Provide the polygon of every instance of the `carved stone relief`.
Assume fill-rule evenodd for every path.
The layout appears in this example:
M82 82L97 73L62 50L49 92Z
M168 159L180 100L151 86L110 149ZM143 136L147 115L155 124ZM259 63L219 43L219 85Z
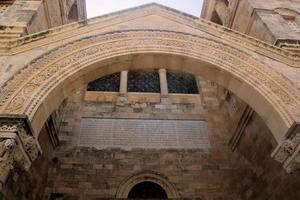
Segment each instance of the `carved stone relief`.
M16 143L15 139L11 138L12 139L6 139L0 138L0 190L2 189L10 172L13 168L14 159L14 155L15 151Z
M15 114L25 114L32 120L36 111L41 104L43 100L56 86L67 78L80 71L96 60L103 60L125 54L136 54L140 52L163 53L174 54L197 59L210 63L222 70L228 72L234 77L246 83L256 90L262 97L266 99L281 116L282 120L287 124L291 124L296 121L300 121L300 98L299 91L283 75L278 73L273 70L266 64L255 59L249 54L242 50L244 44L238 49L227 44L200 36L196 36L177 32L153 30L135 30L97 35L73 42L49 52L25 66L22 71L7 82L0 92L1 99L0 104L0 113ZM278 161L285 160L290 154L291 145L287 142L285 147L279 147L283 150L275 157L284 157ZM33 139L23 139L25 143L25 148L32 159L37 155L36 151L30 149Z
M300 131L299 133L300 126L298 125L294 125L294 126L290 132L291 132L286 140L283 141L277 148L273 153L272 155L274 158L276 160L283 164L284 167L288 173L292 173L299 172L300 170Z
M219 44L204 38L187 36L177 33L169 33L161 31L154 32L140 31L134 31L129 33L116 33L98 36L76 42L61 48L35 61L29 65L18 75L12 80L7 82L7 86L2 89L3 98L0 107L5 113L25 113L32 117L34 113L32 113L39 104L45 93L49 91L54 84L68 76L76 70L80 70L80 63L84 63L95 58L106 58L121 53L119 52L133 53L136 48L149 49L160 49L161 52L172 52L179 47L182 55L196 57L216 65L225 70L235 74L245 81L255 83L260 83L265 87L258 88L261 94L267 97L282 114L286 121L292 123L295 118L300 119L300 115L299 96L297 91L291 91L294 87L279 74L266 67L261 67L265 65L256 61L246 54L238 51L223 44ZM19 83L26 81L28 83L20 87ZM34 72L37 72L36 76L28 75ZM104 41L113 41L109 43ZM48 62L53 59L53 62Z
M6 118L4 117L0 119L0 191L3 187L7 179L10 174L14 169L16 165L21 166L23 169L28 170L30 166L32 161L36 159L40 151L39 145L29 129L26 124L26 120L19 118Z

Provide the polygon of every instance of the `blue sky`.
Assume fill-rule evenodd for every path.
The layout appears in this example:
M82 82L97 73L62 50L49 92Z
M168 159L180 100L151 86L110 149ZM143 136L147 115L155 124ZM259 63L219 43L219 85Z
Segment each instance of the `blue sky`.
M137 6L154 2L173 8L187 13L198 17L200 16L203 0L86 0L87 12L88 18L94 17L113 12Z

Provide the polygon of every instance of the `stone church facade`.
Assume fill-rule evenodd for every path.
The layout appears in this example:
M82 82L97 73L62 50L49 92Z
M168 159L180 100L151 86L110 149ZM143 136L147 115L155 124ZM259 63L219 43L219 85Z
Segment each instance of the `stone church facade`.
M294 200L300 198L300 80L300 3L296 0L237 0L205 0L200 18L154 3L86 20L85 0L5 0L0 3L0 200L63 200L132 199L152 198L157 199L241 200Z

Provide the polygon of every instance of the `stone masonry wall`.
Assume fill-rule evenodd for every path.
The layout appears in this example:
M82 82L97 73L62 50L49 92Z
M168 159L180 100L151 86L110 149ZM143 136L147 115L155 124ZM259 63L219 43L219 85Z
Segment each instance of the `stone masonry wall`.
M257 113L255 112L247 125L235 150L238 155L234 165L239 169L240 177L236 185L236 189L241 196L241 199L254 200L263 200L267 199L274 200L292 200L297 199L300 195L300 191L297 189L300 184L300 178L299 174L288 174L283 168L281 164L274 160L271 156L272 151L276 148L277 144L272 134L266 125ZM242 110L245 105L241 100L232 94L229 101L224 100L219 107L227 109L230 114L230 121L238 125ZM223 99L223 93L219 93L219 99ZM224 91L223 87L218 90ZM231 105L235 102L235 106Z
M298 188L300 185L300 174L288 174L283 168L281 164L277 162L270 156L277 144L271 133L258 115L254 114L252 121L248 125L236 150L242 159L248 162L238 161L236 166L241 169L245 169L237 185L239 193L242 194L242 199L257 200L263 200L267 199L272 200L294 200L300 198L300 191Z
M155 109L155 105L147 104L138 108L136 106L141 104L133 104L117 106L116 103L84 102L85 88L78 90L74 96L68 100L67 110L65 114L65 119L60 133L61 145L55 152L54 156L57 158L57 163L55 163L49 171L48 185L45 194L45 199L49 199L50 196L61 195L65 198L78 199L114 198L121 183L127 178L135 173L151 171L160 174L167 179L176 189L180 197L191 198L201 198L206 200L221 199L240 199L235 191L235 183L239 177L239 171L233 163L237 156L236 154L231 152L227 146L227 142L229 139L229 130L231 125L227 121L229 120L225 110L220 110L217 98L216 85L210 82L201 81L202 91L202 98L205 103L197 104L190 103L182 104L177 104L175 109L174 105L168 108L160 107ZM211 146L210 150L196 149L192 150L188 149L132 149L128 150L120 149L98 149L87 147L81 147L77 146L78 136L81 116L106 117L119 117L121 116L129 118L149 118L149 112L154 118L179 119L189 119L197 117L199 119L206 120L208 124L208 130Z
M81 147L77 145L81 116L106 117L115 117L119 116L138 117L143 118L152 110L146 106L136 110L129 105L116 106L117 103L85 102L85 88L79 89L68 101L66 114L60 134L61 144L56 150L54 154L55 161L49 171L46 190L43 198L48 200L50 196L62 199L70 199L89 200L103 198L114 198L118 189L127 178L137 173L150 171L165 177L176 189L181 198L197 198L205 200L237 200L241 199L258 200L270 199L275 200L293 200L299 196L297 188L300 182L298 175L288 175L279 164L270 157L271 152L277 144L265 124L257 114L253 115L235 151L231 151L228 145L234 126L241 114L239 109L231 111L232 106L228 106L223 96L223 89L208 81L200 81L202 94L202 105L199 109L181 110L182 118L188 117L192 110L208 122L208 130L211 147L208 151L199 149L192 150L188 149L132 149L128 150L122 149L99 149L88 147ZM169 115L163 115L163 109L160 116L172 116L172 110L165 111ZM238 109L240 107L241 100L237 99ZM176 119L180 116L177 112Z

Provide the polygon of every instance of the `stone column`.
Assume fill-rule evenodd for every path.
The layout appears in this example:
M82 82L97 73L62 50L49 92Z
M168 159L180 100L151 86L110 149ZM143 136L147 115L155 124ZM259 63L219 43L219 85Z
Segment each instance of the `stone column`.
M167 70L165 69L159 69L160 86L161 99L161 103L164 104L170 104L169 97L168 89L167 76Z
M161 97L163 98L168 97L168 88L167 77L166 73L167 73L166 69L159 69L160 86Z
M123 71L121 72L120 83L119 95L122 97L126 97L127 95L127 87L128 75L128 71L126 70L127 71Z

